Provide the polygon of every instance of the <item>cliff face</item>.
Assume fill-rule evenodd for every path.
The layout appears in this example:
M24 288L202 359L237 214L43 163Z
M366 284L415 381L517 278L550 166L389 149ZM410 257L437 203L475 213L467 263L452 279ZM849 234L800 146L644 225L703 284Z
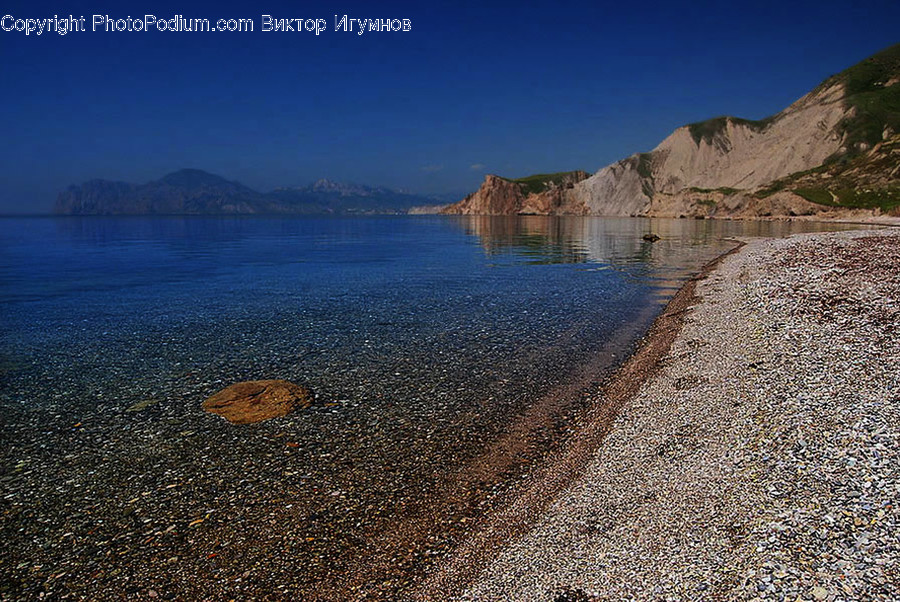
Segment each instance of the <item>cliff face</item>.
M520 186L508 180L495 175L487 175L481 186L476 192L466 196L463 200L445 208L441 213L448 214L471 215L509 215L518 214L524 200L525 196Z
M459 202L446 207L441 213L463 215L582 215L588 212L584 204L571 196L571 192L577 183L589 177L585 171L574 171L557 174L541 174L516 180L507 179L494 175L487 175L479 190Z
M674 216L743 217L804 215L835 211L833 206L881 211L900 208L900 175L879 179L873 189L873 178L851 177L846 168L835 174L833 165L842 166L891 141L900 129L900 43L832 77L776 115L756 122L728 116L680 127L648 153L635 154L606 167L561 191L552 208L538 213L578 212L612 216ZM451 207L455 213L520 214L527 205L510 196L501 200L494 197L516 192L486 183L479 192ZM883 150L877 159L866 160L857 170L896 174L900 159Z
M655 193L645 212L648 217L738 218L747 217L807 216L826 217L863 217L877 213L898 214L900 205L900 133L889 137L869 150L845 161L837 161L805 171L797 172L769 183L753 191L743 191L726 188L711 189L689 188L673 193Z
M820 165L830 156L840 151L844 138L838 127L854 110L842 102L846 92L840 82L805 95L775 117L757 123L728 116L679 128L648 153L636 154L601 169L591 176L552 190L553 198L547 199L534 195L526 196L513 181L488 175L480 190L444 211L450 213L489 215L534 214L585 214L615 216L639 216L651 214L681 214L680 207L666 208L665 204L682 191L690 188L750 190L793 173L804 171Z
M689 188L751 190L785 176L819 166L830 156L840 151L844 138L838 127L853 110L843 104L844 86L838 83L808 94L777 115L764 121L755 122L729 117L724 117L679 128L650 152L633 156L602 169L576 187L572 194L596 215L647 215L652 205L663 206L669 197Z
M592 176L577 184L569 194L573 203L580 203L585 206L590 214L597 215L630 216L643 215L649 205L652 192L647 186L646 178L640 174L646 170L646 161L643 155L635 155L603 168Z
M689 187L752 189L794 172L806 170L819 165L841 148L843 137L837 127L850 111L843 103L844 85L836 84L827 88L808 94L768 121L754 122L725 118L714 120L705 127L701 124L679 128L655 149L650 160L653 187L656 192L673 193Z

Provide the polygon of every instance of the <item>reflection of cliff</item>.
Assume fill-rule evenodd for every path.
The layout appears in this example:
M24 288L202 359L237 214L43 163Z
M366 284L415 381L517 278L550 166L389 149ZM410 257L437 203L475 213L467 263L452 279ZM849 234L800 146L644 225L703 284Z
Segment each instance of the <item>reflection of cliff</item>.
M664 279L656 283L665 288L677 285L687 274L698 270L705 263L734 244L727 239L738 236L783 236L796 232L828 227L823 224L791 222L748 222L703 220L611 218L564 216L460 216L452 219L469 234L477 237L487 254L510 252L534 263L595 263L635 272L650 268ZM652 231L662 238L653 244L643 240L642 235Z
M542 263L570 263L589 262L616 265L647 263L668 257L677 257L678 249L687 245L707 245L716 237L712 230L692 221L678 220L646 220L622 218L592 218L557 216L463 216L455 219L467 233L478 237L482 246L488 254L510 251L526 258L540 259ZM647 243L641 237L650 230L657 233L664 239L656 243Z
M581 263L590 260L581 245L581 240L566 231L566 222L556 217L480 216L467 216L455 219L463 228L467 234L477 236L486 253L490 255L510 251L536 263Z

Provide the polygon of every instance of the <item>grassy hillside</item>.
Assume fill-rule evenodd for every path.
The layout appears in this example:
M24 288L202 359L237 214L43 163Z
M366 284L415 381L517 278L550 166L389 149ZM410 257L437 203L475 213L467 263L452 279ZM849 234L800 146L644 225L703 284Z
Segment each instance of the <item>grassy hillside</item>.
M878 144L871 150L803 172L796 173L776 181L756 193L759 198L765 198L780 190L790 190L812 202L825 205L872 209L879 209L885 212L896 213L900 210L900 134L896 134L890 138Z
M841 131L845 136L846 145L852 155L864 149L859 145L864 144L870 148L882 140L883 133L886 127L894 133L900 132L900 44L896 44L826 80L821 86L826 86L836 82L843 83L846 89L845 102L855 110L855 115L844 120L840 125ZM833 160L841 160L843 157L834 157Z

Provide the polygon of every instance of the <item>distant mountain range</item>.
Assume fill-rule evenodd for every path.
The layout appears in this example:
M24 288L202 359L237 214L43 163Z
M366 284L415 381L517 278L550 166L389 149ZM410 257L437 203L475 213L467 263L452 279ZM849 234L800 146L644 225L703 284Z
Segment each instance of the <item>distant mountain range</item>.
M724 116L678 128L650 152L633 154L588 176L582 172L547 174L517 179L488 175L479 190L443 210L449 214L556 214L670 217L755 217L859 213L900 215L900 43L831 77L779 113L758 121Z
M258 192L240 183L198 169L183 169L142 185L102 180L92 180L79 185L72 185L59 194L53 212L63 215L173 215L250 214L400 214L409 212L412 208L439 204L439 199L397 191L385 188L333 182L323 179L305 187L281 188L265 193Z

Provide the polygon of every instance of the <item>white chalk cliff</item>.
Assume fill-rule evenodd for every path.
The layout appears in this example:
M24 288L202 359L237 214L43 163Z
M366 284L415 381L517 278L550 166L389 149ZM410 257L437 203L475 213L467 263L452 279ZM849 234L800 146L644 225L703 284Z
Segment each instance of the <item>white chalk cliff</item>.
M893 142L900 125L900 43L881 52L832 77L776 115L757 121L724 116L678 128L650 152L634 154L558 191L559 198L546 213L579 215L697 217L753 217L775 215L809 215L832 210L846 198L854 197L846 206L889 209L900 190L899 178L879 179L879 189L890 203L870 199L863 201L846 191L861 185L871 186L873 178L861 178L854 174L896 163L893 153L878 147ZM524 213L519 204L501 203L496 198L496 177L488 176L481 190L452 206L453 213ZM811 169L818 174L813 177L803 176ZM847 166L852 158L855 162L849 172ZM800 182L805 188L797 194ZM817 200L834 199L834 203Z
M844 84L837 83L808 94L774 117L759 123L724 116L698 125L680 127L649 153L635 155L606 167L576 185L569 193L596 215L646 215L656 193L673 194L689 188L714 189L718 188L753 189L793 173L819 166L830 156L840 150L844 138L836 128L852 109L844 106Z

